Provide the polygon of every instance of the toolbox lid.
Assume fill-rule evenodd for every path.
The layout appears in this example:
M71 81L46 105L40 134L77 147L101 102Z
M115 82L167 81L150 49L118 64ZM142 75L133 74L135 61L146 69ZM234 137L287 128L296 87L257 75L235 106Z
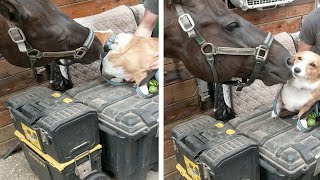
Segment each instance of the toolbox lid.
M43 99L43 98L47 98L53 94L53 91L45 87L35 87L33 88L26 90L28 91L20 92L16 93L11 96L7 101L7 106L13 109L24 104L29 101Z
M145 99L138 96L131 84L113 85L107 82L102 78L99 79L84 85L76 87L66 92L69 95L89 106L97 110L100 124L105 126L126 137L132 138L136 138L155 130L158 126L158 96L149 99Z
M320 170L319 165L320 167L320 128L317 128L312 131L307 133L303 133L296 130L296 120L289 118L284 119L280 118L271 118L271 107L259 107L259 108L250 113L242 114L238 117L230 121L229 124L239 131L243 133L251 139L259 143L260 155L263 161L264 161L283 174L289 177L297 177L309 170L313 170L315 175L319 174Z
M192 118L193 120L187 122L179 125L172 129L172 137L174 138L174 142L177 147L181 151L190 158L194 160L200 157L200 161L204 163L212 169L212 170L219 167L219 164L228 159L235 157L239 154L252 148L257 153L258 146L255 142L240 134L229 126L220 121L215 120L209 116L205 116L201 115Z

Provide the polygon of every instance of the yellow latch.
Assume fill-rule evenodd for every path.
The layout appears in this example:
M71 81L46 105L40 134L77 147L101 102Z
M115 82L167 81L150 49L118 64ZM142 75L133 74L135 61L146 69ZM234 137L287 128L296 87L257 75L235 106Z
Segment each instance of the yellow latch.
M220 128L219 129L224 127L224 124L222 123L216 123L215 126L216 128Z

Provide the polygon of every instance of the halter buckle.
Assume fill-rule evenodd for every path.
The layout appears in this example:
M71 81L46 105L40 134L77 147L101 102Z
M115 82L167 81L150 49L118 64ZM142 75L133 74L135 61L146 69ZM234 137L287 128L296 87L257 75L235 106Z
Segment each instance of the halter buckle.
M183 30L183 31L188 32L192 31L195 27L195 23L190 15L191 14L186 13L184 14L182 14L178 19L178 21L180 25ZM183 22L183 18L185 18L189 21L188 22L187 24Z
M264 47L265 46L261 45L257 47L257 51L255 56L257 61L258 62L262 62L266 60L268 55L269 49Z
M14 27L13 27L9 29L8 32L9 35L13 42L17 44L24 43L26 40L26 38L23 32L20 28Z
M83 57L86 53L88 49L89 48L83 47L78 48L75 52L74 57L74 59L82 59Z

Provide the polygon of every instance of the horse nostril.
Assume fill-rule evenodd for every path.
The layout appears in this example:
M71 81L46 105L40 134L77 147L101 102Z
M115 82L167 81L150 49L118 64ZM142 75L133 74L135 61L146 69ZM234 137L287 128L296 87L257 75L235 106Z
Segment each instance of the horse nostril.
M292 59L293 58L289 58L288 60L287 58L287 64L288 66L292 66L294 63Z
M297 67L295 68L294 69L295 74L296 73L300 73L301 71L301 69Z

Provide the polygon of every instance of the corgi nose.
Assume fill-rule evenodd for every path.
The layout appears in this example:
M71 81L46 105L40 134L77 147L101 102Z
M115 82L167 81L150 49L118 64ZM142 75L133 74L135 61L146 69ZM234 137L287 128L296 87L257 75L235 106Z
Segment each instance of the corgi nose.
M297 67L295 69L294 67L294 72L298 74L299 73L301 72L301 69Z

